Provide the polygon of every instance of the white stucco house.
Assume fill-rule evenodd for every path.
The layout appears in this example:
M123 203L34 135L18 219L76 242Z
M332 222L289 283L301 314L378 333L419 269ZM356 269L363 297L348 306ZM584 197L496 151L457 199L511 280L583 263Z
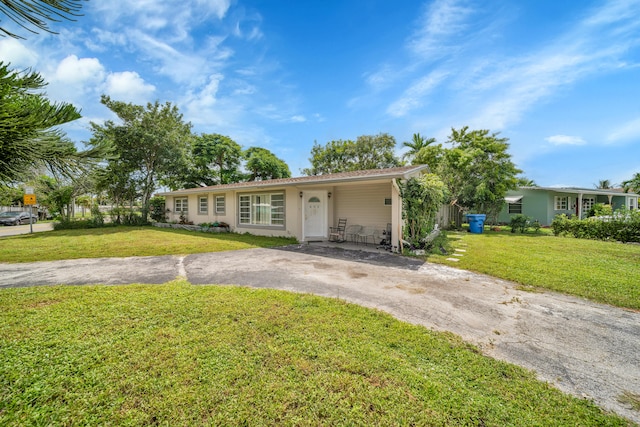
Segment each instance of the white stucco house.
M237 183L172 191L158 194L165 197L168 221L178 221L182 214L195 224L210 222L226 222L234 232L247 232L258 235L294 237L303 242L329 239L329 227L336 225L339 218L347 218L347 224L374 227L381 232L391 224L393 246L400 247L399 243L402 233L402 206L398 182L428 172L426 164L385 169L368 170L312 176Z

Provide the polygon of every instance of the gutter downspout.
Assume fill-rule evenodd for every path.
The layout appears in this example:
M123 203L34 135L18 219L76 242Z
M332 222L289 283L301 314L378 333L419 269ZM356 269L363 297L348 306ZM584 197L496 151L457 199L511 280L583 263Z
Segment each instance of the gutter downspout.
M402 232L402 203L401 192L396 178L392 178L392 187L397 193L397 197L392 197L392 209L393 207L393 201L396 200L400 203L397 205L395 212L392 212L392 223L395 221L393 221L394 215L396 218L395 224L392 224L392 236L391 235L392 245L392 251L395 252L402 253L402 246L401 242Z

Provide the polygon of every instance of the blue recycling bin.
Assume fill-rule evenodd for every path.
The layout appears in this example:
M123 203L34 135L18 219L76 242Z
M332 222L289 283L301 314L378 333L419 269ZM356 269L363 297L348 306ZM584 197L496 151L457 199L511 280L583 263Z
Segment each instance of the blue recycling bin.
M476 233L478 234L483 232L484 227L484 223L486 219L486 214L467 214L466 217L469 224L469 231L472 233Z

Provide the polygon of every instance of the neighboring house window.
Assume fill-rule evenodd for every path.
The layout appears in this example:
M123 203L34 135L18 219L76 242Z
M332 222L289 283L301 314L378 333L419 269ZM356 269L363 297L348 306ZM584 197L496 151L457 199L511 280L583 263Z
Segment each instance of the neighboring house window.
M568 210L568 197L566 196L555 196L555 210Z
M225 196L216 196L215 199L215 213L218 214L225 214Z
M177 198L175 199L174 200L174 208L175 212L180 213L187 213L188 211L188 199L186 198Z
M199 214L204 214L204 215L208 214L208 197L206 196L200 196L198 200L199 200L199 204L198 211Z
M522 214L522 198L520 201L516 202L508 203L508 213L511 214Z
M266 226L284 226L284 193L259 193L261 194L241 195L239 198L239 224Z
M582 202L583 204L583 211L589 211L595 204L595 198L583 198Z
M629 209L632 210L636 209L637 200L632 198L633 199L629 199Z

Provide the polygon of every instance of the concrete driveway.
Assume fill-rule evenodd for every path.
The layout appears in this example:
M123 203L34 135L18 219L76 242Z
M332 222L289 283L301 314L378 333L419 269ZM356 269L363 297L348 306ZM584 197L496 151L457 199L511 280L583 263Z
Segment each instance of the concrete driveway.
M178 276L186 277L193 284L230 284L310 293L337 298L390 313L399 319L439 331L450 331L475 344L486 354L536 371L540 378L573 395L594 400L600 406L640 423L640 413L619 400L624 395L640 395L640 313L616 308L554 293L534 293L518 290L515 284L490 277L434 264L427 264L398 256L298 245L275 249L255 249L231 252L198 254L181 257L175 256L76 260L22 264L0 264L0 287L11 287L58 284L83 284L164 283Z

